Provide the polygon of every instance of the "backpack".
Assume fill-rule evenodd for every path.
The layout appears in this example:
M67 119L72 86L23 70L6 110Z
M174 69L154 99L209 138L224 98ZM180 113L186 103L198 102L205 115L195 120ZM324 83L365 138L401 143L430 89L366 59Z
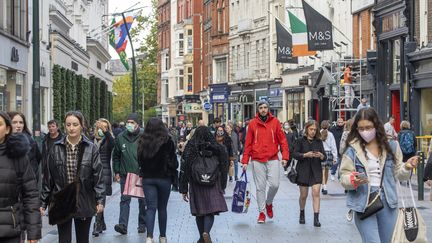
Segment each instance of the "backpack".
M414 134L410 131L408 132L404 132L401 134L400 135L399 141L401 150L402 150L403 154L410 154L414 152L415 152L414 143Z
M207 186L213 186L216 182L219 176L219 161L217 156L212 153L214 152L205 150L206 151L200 151L198 156L196 160L192 163L191 170L191 174L192 180L196 183L200 185Z

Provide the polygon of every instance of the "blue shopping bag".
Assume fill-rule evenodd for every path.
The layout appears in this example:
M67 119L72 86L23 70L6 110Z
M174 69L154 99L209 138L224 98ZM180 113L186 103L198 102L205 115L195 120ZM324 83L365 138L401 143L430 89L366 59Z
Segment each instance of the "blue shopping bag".
M239 213L243 213L244 208L246 199L247 183L248 183L246 171L243 171L243 172L240 178L236 183L233 194L232 208L232 212Z

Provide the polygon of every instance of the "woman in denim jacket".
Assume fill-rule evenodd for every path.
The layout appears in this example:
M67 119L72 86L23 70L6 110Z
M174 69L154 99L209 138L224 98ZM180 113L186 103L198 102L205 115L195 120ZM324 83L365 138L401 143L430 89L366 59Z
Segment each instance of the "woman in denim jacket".
M397 217L398 200L396 186L396 180L407 180L413 167L417 166L418 156L413 157L404 164L402 161L402 153L397 142L387 140L383 125L373 107L360 110L356 116L350 133L346 142L346 149L343 155L341 167L341 182L343 187L348 190L347 203L348 208L355 212L355 222L364 243L377 242L390 243ZM358 214L364 212L366 208L370 193L379 190L382 175L384 168L383 188L381 195L381 199L385 207L373 215L361 221Z

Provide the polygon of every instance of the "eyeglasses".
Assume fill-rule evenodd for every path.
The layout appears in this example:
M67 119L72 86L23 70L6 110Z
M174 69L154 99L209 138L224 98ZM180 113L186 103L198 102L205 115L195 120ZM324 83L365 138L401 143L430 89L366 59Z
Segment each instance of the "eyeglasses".
M370 131L370 130L374 129L374 126L367 126L365 127L359 127L356 129L360 132L366 131Z

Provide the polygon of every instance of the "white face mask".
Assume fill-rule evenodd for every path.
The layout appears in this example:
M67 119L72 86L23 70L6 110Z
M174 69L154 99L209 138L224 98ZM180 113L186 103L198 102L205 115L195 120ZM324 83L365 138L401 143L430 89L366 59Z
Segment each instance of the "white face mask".
M368 131L359 131L360 136L364 139L366 143L368 143L372 141L376 136L376 129L374 128Z

